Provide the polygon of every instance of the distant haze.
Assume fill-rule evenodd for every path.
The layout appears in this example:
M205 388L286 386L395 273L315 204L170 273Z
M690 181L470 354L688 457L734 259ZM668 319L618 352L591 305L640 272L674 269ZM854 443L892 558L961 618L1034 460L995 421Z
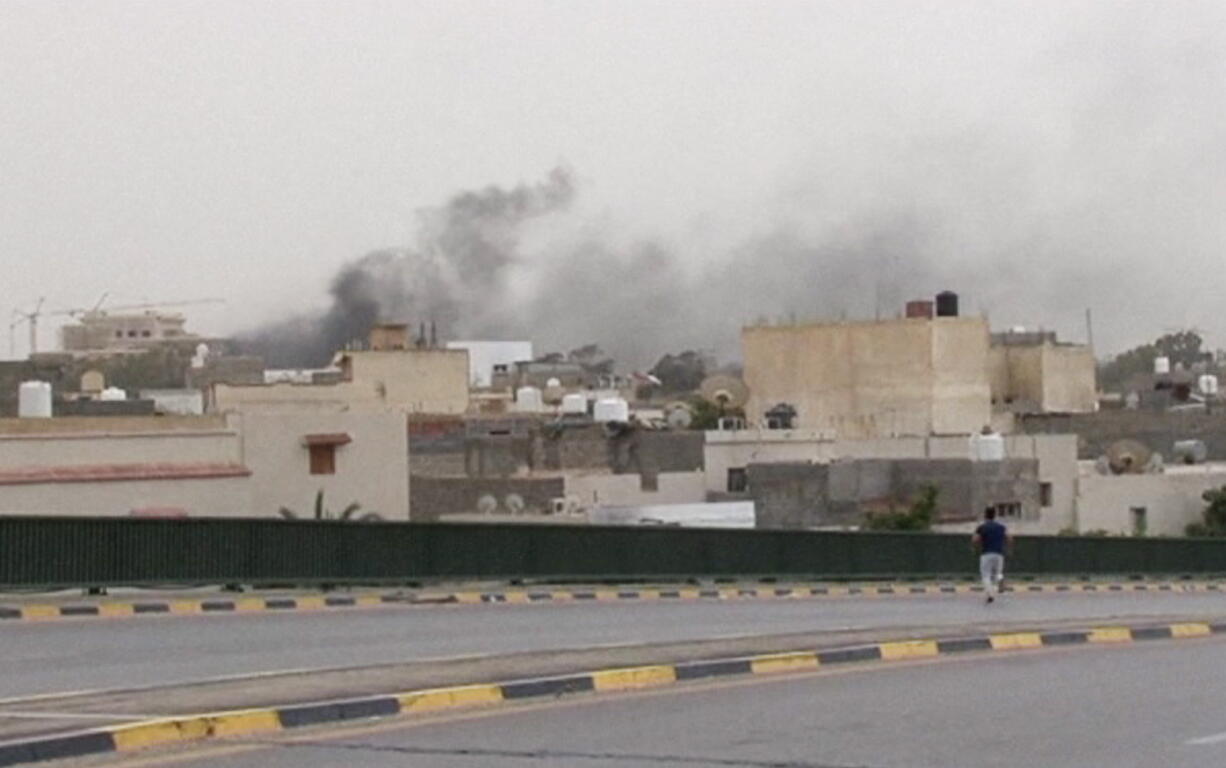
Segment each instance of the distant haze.
M629 2L263 2L61 3L12 0L0 5L0 251L6 267L0 309L91 306L105 290L115 304L223 295L226 308L188 307L192 328L236 335L280 365L313 363L378 319L436 323L443 338L530 338L541 353L597 342L629 368L647 366L664 353L694 346L735 358L740 324L760 319L894 315L904 300L951 288L996 326L1043 326L1082 341L1089 306L1099 351L1117 351L1177 327L1200 327L1213 345L1224 345L1226 277L1226 4L1218 2ZM46 317L42 344L50 345L53 318Z

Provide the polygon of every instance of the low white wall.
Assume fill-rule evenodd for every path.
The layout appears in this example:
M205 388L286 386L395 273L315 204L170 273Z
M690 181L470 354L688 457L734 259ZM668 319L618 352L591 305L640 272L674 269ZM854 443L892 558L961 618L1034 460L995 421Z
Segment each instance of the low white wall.
M1226 465L1211 464L1193 467L1177 467L1160 474L1120 475L1102 475L1092 470L1084 472L1079 480L1078 525L1080 531L1105 530L1114 534L1131 534L1133 529L1132 507L1142 507L1146 509L1148 535L1183 535L1187 524L1202 521L1205 504L1202 498L1204 491L1226 485Z
M567 496L576 500L581 507L604 506L632 506L666 504L680 504L704 502L706 498L706 486L703 472L686 472L682 473L659 473L657 491L642 491L639 474L568 474L565 478L565 492Z
M127 516L135 509L156 507L183 509L192 517L250 517L250 486L248 477L54 483L0 486L0 514L25 514L63 516Z

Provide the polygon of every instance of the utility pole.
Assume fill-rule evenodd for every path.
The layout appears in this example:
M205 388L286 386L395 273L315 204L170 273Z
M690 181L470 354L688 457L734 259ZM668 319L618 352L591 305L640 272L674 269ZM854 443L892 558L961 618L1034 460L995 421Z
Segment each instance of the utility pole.
M1091 308L1087 307L1085 311L1085 316L1087 339L1088 346L1093 350L1094 344L1093 338L1092 321Z

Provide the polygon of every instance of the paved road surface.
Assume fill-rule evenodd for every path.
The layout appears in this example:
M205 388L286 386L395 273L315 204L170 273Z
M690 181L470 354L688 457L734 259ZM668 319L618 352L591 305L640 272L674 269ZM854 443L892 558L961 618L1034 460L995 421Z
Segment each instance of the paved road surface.
M63 691L169 684L222 676L295 669L359 665L463 655L758 634L934 624L955 625L992 618L1005 621L1201 613L1226 615L1226 594L1016 595L988 608L976 595L885 598L661 602L350 610L334 613L67 621L0 625L0 699Z
M208 756L177 754L173 764L185 768L299 768L430 766L434 768L621 768L644 766L786 768L1103 768L1195 768L1226 764L1226 641L1216 639L1103 649L1095 648L976 658L830 674L563 702L559 705L449 721L316 732L308 743L277 743L253 750ZM146 755L117 765L169 765Z

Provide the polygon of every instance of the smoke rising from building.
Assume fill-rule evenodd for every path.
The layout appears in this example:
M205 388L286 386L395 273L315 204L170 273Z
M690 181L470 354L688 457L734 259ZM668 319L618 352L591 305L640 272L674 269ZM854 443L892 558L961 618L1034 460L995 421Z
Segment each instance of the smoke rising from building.
M861 222L846 233L818 242L781 227L718 254L696 274L688 273L679 254L656 239L642 239L625 244L587 222L577 221L571 206L579 192L570 170L557 167L539 182L505 189L494 186L458 194L441 207L419 212L418 241L411 247L376 251L344 265L330 282L331 304L325 310L282 320L238 335L243 351L261 354L271 367L324 365L334 351L363 338L376 322L434 323L441 338L530 338L542 350L566 350L594 341L624 365L647 366L666 351L683 348L708 348L725 357L735 357L739 326L759 319L861 317L880 311L892 317L901 307L901 283L919 284L928 267L917 253L918 225L903 218Z

